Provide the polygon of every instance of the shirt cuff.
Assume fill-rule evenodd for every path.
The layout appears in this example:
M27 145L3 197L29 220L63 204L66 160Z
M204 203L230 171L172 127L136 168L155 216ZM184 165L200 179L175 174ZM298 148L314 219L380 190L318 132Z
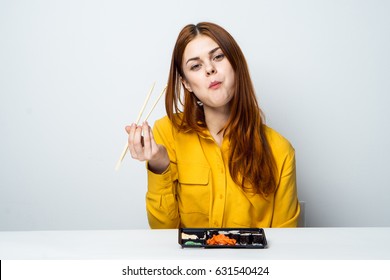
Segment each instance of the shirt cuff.
M148 169L147 168L148 188L148 192L156 194L172 194L173 192L172 188L173 184L172 183L170 165L162 174L158 174L154 173Z

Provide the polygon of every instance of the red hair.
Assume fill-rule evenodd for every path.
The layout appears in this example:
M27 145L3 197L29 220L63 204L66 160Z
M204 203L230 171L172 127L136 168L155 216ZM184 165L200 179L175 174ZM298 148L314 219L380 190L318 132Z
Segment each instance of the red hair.
M229 120L223 129L225 137L228 137L230 141L229 170L233 180L245 190L250 190L265 196L275 191L276 187L275 170L275 161L264 131L265 128L263 114L258 105L253 85L250 76L246 60L240 48L232 36L223 28L213 23L203 22L196 25L191 24L184 27L178 37L173 51L169 76L167 86L165 105L167 114L173 123L180 131L187 132L194 131L198 133L204 133L206 126L203 107L198 105L196 96L183 87L181 79L185 77L182 67L183 54L187 44L199 35L208 36L218 44L235 71L235 92L230 105L231 110Z

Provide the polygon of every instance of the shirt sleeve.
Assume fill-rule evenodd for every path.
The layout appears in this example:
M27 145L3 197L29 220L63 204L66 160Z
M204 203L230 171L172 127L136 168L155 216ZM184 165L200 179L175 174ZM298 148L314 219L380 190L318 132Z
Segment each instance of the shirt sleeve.
M296 175L295 152L292 146L289 144L289 150L283 161L281 163L279 168L280 172L279 181L275 194L274 205L274 212L272 222L272 227L297 227L300 213L300 206L298 201L296 181Z
M149 170L147 170L148 180L148 189L146 195L146 207L149 224L152 229L174 228L178 228L180 224L180 217L178 211L178 205L176 197L176 187L178 182L177 177L177 169L173 135L172 129L168 119L157 121L153 129L153 135L157 143L166 146L170 160L170 164L167 170L161 174L156 174Z

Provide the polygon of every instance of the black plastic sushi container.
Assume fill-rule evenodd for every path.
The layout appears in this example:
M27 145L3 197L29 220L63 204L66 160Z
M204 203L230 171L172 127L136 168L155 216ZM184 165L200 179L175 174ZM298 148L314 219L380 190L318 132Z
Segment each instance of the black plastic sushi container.
M262 249L267 247L267 242L264 229L260 228L179 228L178 233L178 241L182 248L194 248L198 247L205 248L241 248Z

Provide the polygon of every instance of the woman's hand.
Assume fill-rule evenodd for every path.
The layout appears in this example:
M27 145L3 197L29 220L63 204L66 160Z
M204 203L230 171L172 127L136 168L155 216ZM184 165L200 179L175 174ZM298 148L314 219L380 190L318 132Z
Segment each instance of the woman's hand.
M146 121L141 125L131 124L130 126L126 126L125 128L128 134L128 147L132 158L141 161L148 161L148 166L149 170L155 173L160 174L164 172L168 168L170 161L166 148L162 145L157 144L154 139L152 131L150 127Z

